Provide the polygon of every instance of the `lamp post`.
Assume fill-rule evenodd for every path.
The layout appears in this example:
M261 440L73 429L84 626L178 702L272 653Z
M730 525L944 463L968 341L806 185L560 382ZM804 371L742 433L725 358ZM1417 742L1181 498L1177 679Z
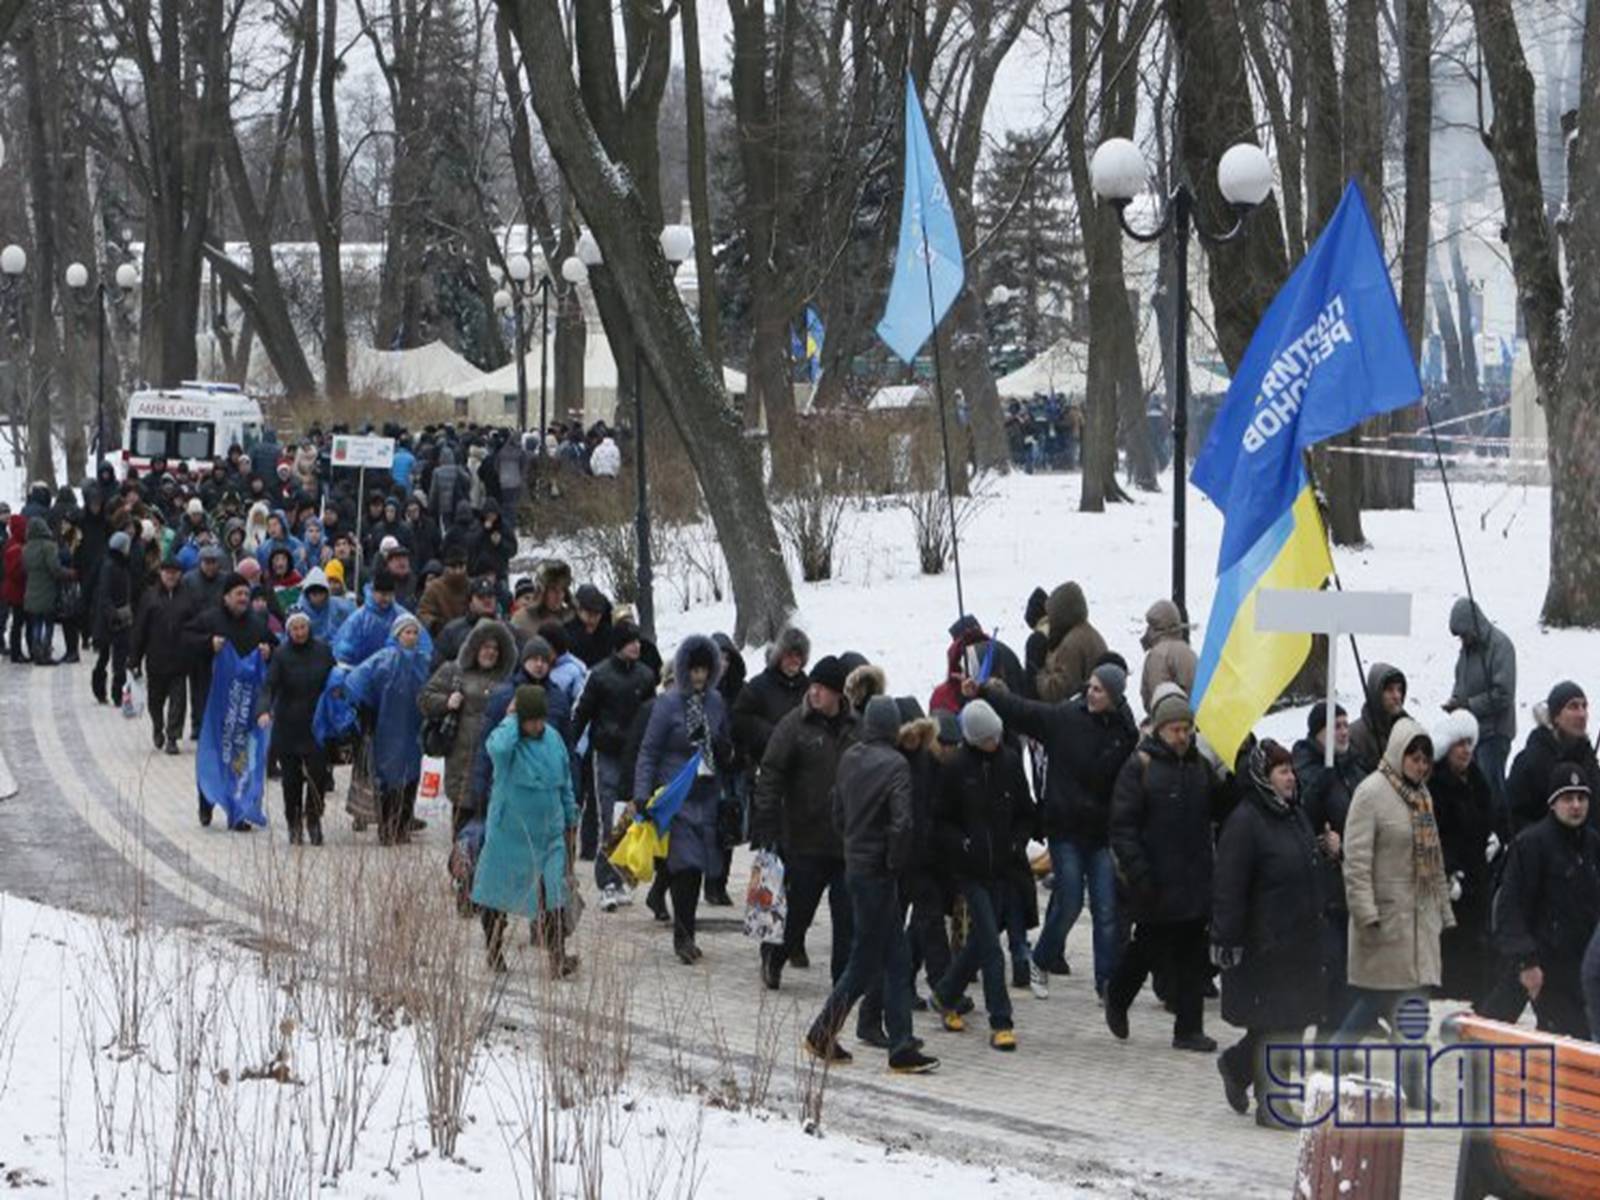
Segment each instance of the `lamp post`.
M1175 309L1173 327L1173 476L1172 599L1186 619L1186 481L1189 385L1187 353L1189 312L1188 253L1191 231L1211 243L1226 243L1241 236L1247 216L1266 199L1273 186L1273 169L1265 153L1254 144L1240 143L1227 150L1218 162L1217 177L1221 194L1235 211L1233 227L1223 231L1206 231L1195 218L1195 195L1187 182L1179 182L1168 194L1163 212L1153 228L1142 232L1128 221L1127 206L1144 191L1149 172L1142 154L1131 140L1113 137L1097 146L1090 165L1092 187L1098 196L1115 206L1122 231L1138 242L1151 243L1172 232L1175 239Z
M95 281L93 290L97 327L97 382L95 456L97 462L104 453L106 444L104 423L106 310L105 299L110 290L102 277ZM81 299L86 299L90 280L88 268L82 263L76 261L68 265L65 274L66 285ZM118 303L139 284L137 270L131 263L125 262L117 267L114 276L117 290L113 295Z
M636 337L634 343L634 415L635 429L637 581L639 624L646 636L654 637L653 573L647 475L647 457L643 384L646 368ZM592 234L586 231L578 239L575 254L563 263L562 274L567 281L576 284L587 278L591 270L603 266L603 254ZM674 269L693 253L693 233L687 225L670 225L661 230L660 245L664 256Z

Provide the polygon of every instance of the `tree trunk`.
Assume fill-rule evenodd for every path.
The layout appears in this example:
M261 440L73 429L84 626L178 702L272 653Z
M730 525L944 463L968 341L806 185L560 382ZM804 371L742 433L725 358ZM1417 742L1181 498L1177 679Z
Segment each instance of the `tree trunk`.
M1459 224L1451 222L1457 233L1451 238L1449 251L1455 297L1458 313L1458 332L1460 339L1463 378L1469 385L1471 394L1475 399L1481 395L1481 377L1477 346L1477 323L1474 317L1472 301L1473 291L1460 248Z
M755 645L775 637L794 608L792 588L772 520L758 465L727 402L718 370L705 354L678 296L646 207L629 178L619 175L607 161L569 68L565 44L547 34L561 25L557 0L496 0L521 47L533 82L533 102L550 149L604 254L608 271L621 285L621 295L664 398L665 405L693 464L724 554L736 603L735 641Z
M1446 365L1447 379L1450 387L1452 411L1457 415L1464 415L1480 408L1478 382L1475 376L1469 376L1465 368L1453 299L1448 285L1435 257L1430 251L1428 265L1430 287Z
M343 165L335 87L341 68L338 53L338 0L323 0L322 19L319 30L318 0L304 0L302 37L304 42L297 115L303 187L310 221L318 249L322 297L323 389L326 397L341 397L349 393L349 340L345 309L341 251L343 206L342 199ZM316 122L318 102L321 116L320 157Z
M710 360L719 366L722 362L718 295L712 240L712 224L708 185L709 155L705 125L703 78L699 43L698 0L681 0L680 10L684 65L688 167L688 185L694 242L699 322L702 343Z

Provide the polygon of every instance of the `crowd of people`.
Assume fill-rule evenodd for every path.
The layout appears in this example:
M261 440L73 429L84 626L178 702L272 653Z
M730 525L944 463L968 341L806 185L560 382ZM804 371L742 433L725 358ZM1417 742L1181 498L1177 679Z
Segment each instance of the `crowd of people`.
M976 988L995 1051L1017 1049L1017 995L1046 1001L1085 902L1091 911L1091 976L1111 1036L1130 1038L1129 1008L1148 982L1172 1015L1172 1048L1213 1055L1204 1002L1220 988L1221 1018L1244 1033L1216 1058L1227 1104L1269 1126L1269 1054L1288 1045L1346 1045L1397 1029L1408 1001L1442 995L1511 1021L1531 1003L1541 1029L1579 1037L1600 1036L1600 780L1583 689L1568 680L1551 686L1518 753L1516 648L1469 598L1449 614L1460 649L1451 694L1417 704L1401 667L1374 662L1356 715L1317 703L1293 746L1254 736L1226 762L1206 742L1189 701L1197 666L1182 613L1166 599L1148 608L1139 680L1094 626L1079 582L1030 594L1021 656L967 616L950 628L942 675L926 701L893 690L882 669L846 648L817 656L805 631L784 630L754 673L725 634L687 636L664 657L628 609L554 559L513 580L514 518L525 476L515 441L491 430L426 429L364 497L332 479L318 441L232 452L207 471L161 470L118 481L108 469L77 492L36 487L10 522L1 580L15 664L74 661L88 642L94 699L114 703L129 672L146 680L152 744L174 755L204 709L213 658L226 644L269 661L261 705L289 841L320 846L336 761L355 763L345 808L384 845L410 839L423 757L443 760L460 912L480 916L489 963L504 971L508 921L528 917L554 977L579 969L570 947L582 861L603 913L620 913L635 889L607 852L661 790L693 771L643 908L671 930L677 959L695 965L700 905L727 906L734 848L745 843L782 861L785 910L781 936L752 952L752 982L777 991L789 970L809 968L808 932L827 902L831 993L805 1034L809 1052L836 1065L852 1059L840 1036L854 1010L856 1039L908 1074L938 1066L911 1024L920 1009L954 1033L974 1019ZM1427 1087L1404 1077L1404 1102L1426 1109ZM360 585L354 528L363 508Z

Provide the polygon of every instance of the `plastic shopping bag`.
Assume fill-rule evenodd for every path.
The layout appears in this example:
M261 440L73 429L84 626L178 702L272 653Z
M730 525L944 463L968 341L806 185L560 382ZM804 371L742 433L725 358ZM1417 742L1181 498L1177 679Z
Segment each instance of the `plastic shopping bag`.
M121 698L121 710L124 717L130 719L135 719L143 713L145 706L145 687L141 680L130 678L124 686Z
M641 818L633 822L609 857L609 861L623 876L631 887L653 880L656 859L667 857L670 845L670 835L659 832L652 820Z
M787 914L787 901L784 879L785 868L782 859L773 851L763 850L755 854L747 887L744 932L764 944L778 944L783 941Z
M450 804L444 788L445 760L442 756L426 755L421 760L420 775L415 808L416 815L424 820L441 819L449 815Z

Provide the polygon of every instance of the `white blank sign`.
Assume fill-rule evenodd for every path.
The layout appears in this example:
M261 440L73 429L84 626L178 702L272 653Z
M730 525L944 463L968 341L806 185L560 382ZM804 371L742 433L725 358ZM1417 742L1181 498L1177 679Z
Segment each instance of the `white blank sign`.
M1334 636L1350 633L1386 636L1410 636L1412 595L1408 593L1364 592L1328 590L1268 589L1261 592L1256 602L1256 630L1260 632L1328 634Z

